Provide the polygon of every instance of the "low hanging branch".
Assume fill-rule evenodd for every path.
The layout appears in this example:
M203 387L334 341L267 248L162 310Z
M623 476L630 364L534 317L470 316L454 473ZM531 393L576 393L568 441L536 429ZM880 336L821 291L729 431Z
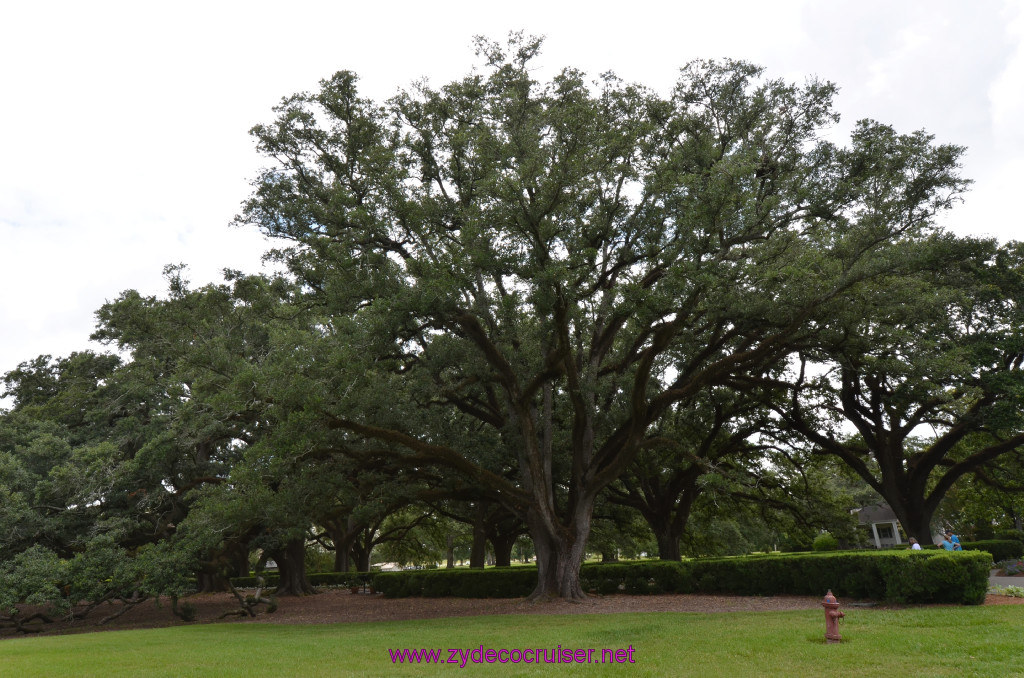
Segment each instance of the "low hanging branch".
M133 608L149 599L149 596L141 595L138 591L134 591L129 598L118 598L122 604L120 609L116 612L106 617L99 622L100 625L104 625L118 618Z
M38 620L45 624L51 624L55 621L44 613L38 612L22 617L20 611L15 611L15 614L0 617L0 624L8 624L18 632L25 634L42 632L43 626L25 626L30 622Z
M234 615L241 616L257 617L259 605L267 605L267 613L274 613L277 609L277 601L273 598L267 598L262 596L264 581L262 577L257 577L257 588L254 594L243 596L229 580L230 591L235 597L239 603L239 609L226 612L221 615L219 619Z

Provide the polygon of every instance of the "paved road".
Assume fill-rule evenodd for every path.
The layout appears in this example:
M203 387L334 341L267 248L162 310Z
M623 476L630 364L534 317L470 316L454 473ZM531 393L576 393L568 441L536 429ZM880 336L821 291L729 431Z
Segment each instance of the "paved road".
M1011 586L1024 587L1024 577L1004 577L996 576L995 574L998 570L992 570L989 578L990 586Z

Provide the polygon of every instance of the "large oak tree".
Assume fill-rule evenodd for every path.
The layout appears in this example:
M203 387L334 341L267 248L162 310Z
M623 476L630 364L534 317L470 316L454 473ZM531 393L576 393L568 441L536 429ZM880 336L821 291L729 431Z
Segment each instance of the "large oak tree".
M253 129L260 151L272 160L236 221L287 241L279 254L322 317L324 337L346 345L331 361L330 385L308 404L352 440L375 441L414 468L438 464L459 472L518 512L528 524L538 555L539 581L533 596L583 597L578 576L597 496L652 439L652 423L736 375L760 374L830 321L849 290L881 273L893 274L905 264L889 251L894 241L919 234L962 187L955 173L958 148L911 143L876 123L861 123L848 149L834 146L819 135L837 119L831 108L834 86L812 81L802 86L763 78L761 69L742 62L696 62L682 69L677 86L665 96L605 74L595 82L567 68L544 84L533 77L539 41L516 36L505 46L480 41L485 67L438 89L422 84L382 105L358 97L355 75L344 71L323 82L320 91L289 96L276 108L277 120ZM484 431L513 454L511 475L494 472L493 452L457 432ZM910 221L867 208L874 192L883 192L892 214L913 213ZM422 426L423 410L453 426ZM891 157L903 158L913 169L892 169Z

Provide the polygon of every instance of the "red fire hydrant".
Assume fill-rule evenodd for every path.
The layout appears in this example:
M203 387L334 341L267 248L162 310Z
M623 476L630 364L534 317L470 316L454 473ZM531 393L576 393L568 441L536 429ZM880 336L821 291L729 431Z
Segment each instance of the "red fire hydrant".
M838 626L839 619L845 616L843 612L838 609L839 604L830 589L824 599L822 604L825 610L826 630L825 637L826 643L837 643L841 642Z

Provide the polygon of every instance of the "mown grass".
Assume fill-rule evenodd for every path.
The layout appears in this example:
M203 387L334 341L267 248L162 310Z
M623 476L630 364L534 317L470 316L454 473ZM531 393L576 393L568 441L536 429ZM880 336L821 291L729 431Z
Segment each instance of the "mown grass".
M317 625L211 624L160 629L3 640L0 644L0 675L25 677L212 676L465 676L754 676L769 675L842 676L945 675L996 676L1024 675L1024 606L921 608L892 611L849 608L840 628L845 641L839 645L823 645L823 611L725 614L661 613L598 615L498 616L383 623ZM634 664L533 664L491 663L394 665L388 648L491 648L634 648Z

